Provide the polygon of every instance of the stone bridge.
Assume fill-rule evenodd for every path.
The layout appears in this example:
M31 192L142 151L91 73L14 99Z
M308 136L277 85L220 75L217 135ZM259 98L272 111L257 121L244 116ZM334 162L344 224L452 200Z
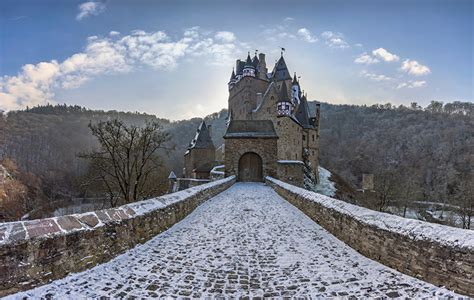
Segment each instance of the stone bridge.
M0 264L1 294L13 299L34 298L49 298L150 297L168 296L197 298L222 296L227 297L278 297L293 296L420 297L473 295L474 235L471 231L411 220L368 210L292 186L268 177L265 183L235 183L232 177L161 197L102 211L34 221L7 223L0 227Z

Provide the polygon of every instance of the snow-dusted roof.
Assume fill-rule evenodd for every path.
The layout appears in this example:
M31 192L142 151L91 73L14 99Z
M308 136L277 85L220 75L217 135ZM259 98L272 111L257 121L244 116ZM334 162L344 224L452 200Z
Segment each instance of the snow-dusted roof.
M278 138L272 120L232 120L230 123L224 136L225 140L227 138Z

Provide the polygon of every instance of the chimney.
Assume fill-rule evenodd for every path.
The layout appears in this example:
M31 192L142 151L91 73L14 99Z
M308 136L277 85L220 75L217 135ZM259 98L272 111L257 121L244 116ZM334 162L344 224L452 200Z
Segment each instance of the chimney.
M237 59L236 62L235 72L237 76L239 73L239 68L241 60L239 59Z
M259 61L261 65L264 69L266 68L265 55L264 53L259 53Z

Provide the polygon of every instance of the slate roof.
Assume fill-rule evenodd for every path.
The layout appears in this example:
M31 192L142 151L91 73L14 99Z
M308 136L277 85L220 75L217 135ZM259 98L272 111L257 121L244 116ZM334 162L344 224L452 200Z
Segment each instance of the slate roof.
M290 99L288 95L288 89L286 84L285 81L284 81L281 86L279 96L278 102L290 102Z
M284 80L291 79L290 73L289 72L285 61L282 55L275 65L272 74L272 79L276 81L280 81Z
M230 123L224 136L224 139L233 138L278 138L272 120L232 120Z
M255 68L254 63L253 65L252 61L250 57L250 54L248 54L245 64L244 68L251 67L251 68Z
M188 148L189 149L200 149L215 148L211 137L208 130L206 123L203 121L200 125L193 140L191 142Z
M257 68L258 64L259 64L259 60L257 56L258 55L255 55L252 60L252 62L255 68Z
M305 128L310 128L314 127L310 124L310 115L308 103L305 96L302 96L300 100L300 104L296 113L295 112L295 116L299 123Z
M238 60L237 63L236 75L242 75L243 73L243 69L245 65L245 62L240 60Z

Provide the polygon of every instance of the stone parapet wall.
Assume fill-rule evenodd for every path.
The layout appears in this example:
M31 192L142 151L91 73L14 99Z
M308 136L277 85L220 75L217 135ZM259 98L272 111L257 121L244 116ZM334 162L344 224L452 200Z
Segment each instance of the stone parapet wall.
M203 202L230 187L235 181L235 176L227 178L156 198L129 204L119 207L92 212L30 221L13 222L0 224L0 296L4 296L18 291L32 288L66 276L70 273L83 271L101 263L106 262L118 255L166 230L184 218Z
M279 194L332 234L365 256L406 274L439 286L444 286L459 293L474 296L474 231L409 219L374 211L296 187L267 176L266 181Z

